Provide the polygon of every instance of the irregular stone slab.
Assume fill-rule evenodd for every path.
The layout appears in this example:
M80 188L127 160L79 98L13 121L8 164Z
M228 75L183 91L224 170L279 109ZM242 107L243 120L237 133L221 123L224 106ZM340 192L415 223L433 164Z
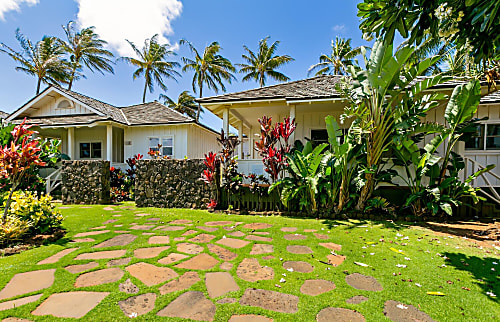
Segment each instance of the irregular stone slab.
M179 243L181 244L177 244L177 250L180 252L190 254L198 254L204 251L204 248L201 246L195 244L187 243Z
M105 225L114 223L118 221L119 220L114 219L110 219L102 223Z
M93 247L96 248L114 247L117 246L125 246L129 244L134 241L137 237L135 235L129 234L122 234L116 236L101 243Z
M342 246L334 243L319 243L319 245L329 249L332 250L337 251L341 251Z
M273 319L259 315L247 314L249 315L233 315L229 320L229 322L271 322L274 320Z
M170 225L180 225L192 223L192 220L182 219L179 219L169 222Z
M333 266L336 267L343 263L346 258L345 256L334 254L329 254L331 255L327 255L328 262Z
M131 259L132 258L122 258L118 259L110 260L107 264L108 267L119 266L128 265L130 263Z
M313 233L314 236L318 239L320 239L325 240L330 238L330 236L323 234Z
M306 262L300 261L285 261L283 264L283 268L287 269L287 270L291 268L295 272L305 273L309 273L313 271L314 267L310 264Z
M54 281L54 277L55 269L44 270L32 271L23 273L19 273L13 276L12 278L0 292L0 300L11 298L20 295L37 291L48 288L52 285Z
M73 252L79 248L68 248L70 249L65 249L43 260L37 263L37 265L50 264L56 263L58 261L63 257Z
M78 243L89 242L93 242L96 240L92 238L76 238L71 241L71 243Z
M156 293L148 293L135 296L131 297L125 300L118 302L120 308L124 314L128 317L132 316L132 314L135 316L140 316L146 314L154 309L155 305L156 297Z
M238 237L243 237L246 235L242 232L240 231L237 231L230 233L229 236Z
M354 273L349 275L345 277L345 279L347 283L348 284L356 289L360 290L373 291L382 291L383 289L382 285L373 277L371 276L366 276L358 273Z
M210 227L200 226L195 227L197 228L207 232L214 232L218 230L220 228L216 227Z
M90 228L92 230L99 230L104 229L107 227L105 226L100 226L96 227Z
M216 242L218 244L232 248L242 248L249 244L250 242L242 240L231 238L223 238Z
M250 253L250 255L255 255L271 253L274 251L273 245L265 244L254 244Z
M280 229L280 231L285 232L293 232L297 231L297 228L295 227L284 227Z
M148 243L151 244L167 244L170 242L169 237L170 236L153 236L149 238Z
M232 269L234 265L232 263L228 262L225 262L220 265L220 269L225 270L227 271Z
M91 236L98 235L110 232L110 230L102 230L100 231L95 231L79 233L74 236L76 238L82 237L86 237Z
M237 276L245 281L254 282L261 280L269 280L274 278L274 270L270 267L260 265L257 259L253 258L245 258L239 265L237 269Z
M193 230L189 230L185 232L181 235L184 236L188 236L196 233L199 231Z
M69 272L73 274L81 273L81 272L95 268L99 266L100 265L96 262L91 262L89 263L77 265L71 265L64 268Z
M130 233L130 231L118 230L117 230L113 232L120 234L125 234Z
M364 322L366 321L363 315L355 311L343 308L337 308L329 307L322 310L317 314L316 318L317 322L329 322L334 321L341 322L345 321L346 322Z
M181 226L161 226L154 230L169 231L178 231L183 230L187 227Z
M136 213L135 216L141 217L150 216L150 214L146 213Z
M300 291L301 293L312 296L316 296L330 291L336 288L335 284L333 282L325 280L317 279L315 280L306 280L302 286L301 285Z
M135 230L149 230L153 228L154 227L156 226L152 225L149 225L145 224L147 225L135 225L130 227L130 229Z
M124 292L130 294L134 294L139 292L139 288L134 284L132 282L130 279L127 279L126 281L120 284L119 285L119 290L120 292Z
M176 280L171 281L159 288L160 294L163 295L165 294L189 289L193 285L200 281L201 281L197 272L186 272Z
M126 250L112 250L110 251L102 251L98 252L88 253L79 254L75 259L76 260L90 260L109 259L118 258L123 256L126 254Z
M170 246L162 246L164 247L159 247L139 248L135 250L134 251L134 256L139 259L143 259L152 258L159 256L162 252L170 248Z
M152 236L156 234L154 233L149 232L145 232L140 235L147 236Z
M359 304L364 302L370 299L364 296L358 295L353 297L352 297L346 300L346 303L351 304Z
M224 226L229 225L233 223L232 221L213 221L209 222L206 222L205 225L208 226Z
M126 270L134 277L138 279L143 283L148 286L152 286L172 279L177 277L179 275L174 271L167 267L160 267L147 263L140 262L127 267Z
M384 310L384 315L393 321L398 322L414 321L425 322L435 322L430 316L425 313L420 311L415 307L411 305L407 305L393 300L385 301ZM404 309L400 308L403 305Z
M160 218L155 217L153 218L148 218L145 220L150 221L160 221Z
M211 269L216 266L219 262L216 259L209 255L204 253L205 254L200 254L186 261L176 265L175 267L179 268L197 270L207 270Z
M226 272L216 272L212 273L207 273L205 277L205 282L208 293L211 298L216 298L222 296L227 293L232 292L238 291L240 289L238 285L235 281L231 274Z
M298 305L299 299L297 296L273 291L257 289L246 289L239 303L243 305L259 307L264 309L284 313L296 313L298 310Z
M291 253L296 254L310 254L314 252L309 248L310 247L299 245L289 245L291 246L287 246L286 250Z
M48 297L43 303L34 310L31 314L39 316L44 315L50 315L63 318L82 318L105 298L110 294L107 292L86 292L83 291L79 292L69 292L53 294Z
M110 211L116 210L112 207L104 207L103 210Z
M185 239L185 237L176 237L175 239L174 237L174 242L184 241Z
M272 227L272 225L265 223L249 223L251 224L246 224L242 227L246 229L256 230L260 230L267 229L271 227Z
M210 300L206 299L202 292L190 291L181 295L173 301L166 307L157 313L158 316L169 317L175 317L200 321L213 321L216 311L216 307Z
M98 270L80 275L76 280L74 286L75 288L93 286L104 284L111 283L118 281L123 277L124 273L121 269L117 268L108 268L106 269Z
M267 260L274 259L275 257L271 255L267 256L262 257L262 259Z
M315 232L318 230L314 229L304 229L304 232Z
M118 228L120 227L123 227L123 224L118 224L113 226Z
M247 240L257 241L264 242L272 242L273 239L269 237L265 237L253 235L249 235L244 238Z
M258 235L270 235L270 233L268 232L260 232L256 231L258 232L254 232L251 234Z
M238 302L238 299L234 298L223 298L219 300L215 303L220 304L230 304Z
M173 253L172 253L167 256L159 260L158 259L158 263L165 265L171 264L175 262L177 262L181 260L190 257L188 256L183 254Z
M222 228L227 231L231 231L235 229L235 227L233 226L226 226L222 227Z
M34 295L18 299L0 303L0 311L8 310L11 309L30 303L34 302L38 300L42 297L43 294L36 294L38 295Z
M299 234L286 234L288 235L284 235L284 239L287 240L303 240L307 238L306 236Z
M222 247L215 245L211 244L207 245L207 246L210 252L216 254L221 260L226 261L230 261L235 259L238 255Z
M208 234L203 234L205 233L195 236L197 237L192 238L189 240L190 242L203 243L207 243L216 238L216 236Z

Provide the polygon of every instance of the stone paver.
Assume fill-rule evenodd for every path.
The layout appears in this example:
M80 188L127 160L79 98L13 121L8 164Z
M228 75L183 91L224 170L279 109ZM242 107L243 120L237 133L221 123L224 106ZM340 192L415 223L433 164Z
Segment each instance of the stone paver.
M150 225L144 224L146 225L134 225L129 228L132 230L149 230L153 228L154 227L155 227L154 225Z
M256 230L260 230L267 229L271 227L272 227L272 225L265 223L248 223L250 224L246 224L243 226L242 227L246 229Z
M52 285L54 281L54 277L55 269L49 269L47 270L43 270L33 271L22 273L17 274L13 276L13 277L0 292L0 300L11 298L20 295L37 291L48 288Z
M306 280L302 286L301 285L300 291L301 293L312 296L316 296L330 291L334 289L336 287L334 283L330 281L318 279L316 280Z
M231 238L223 238L216 242L218 244L232 248L238 248L236 249L242 248L248 245L250 242L242 240Z
M189 256L183 254L175 253L171 253L165 257L158 260L158 264L159 263L163 265L166 265L174 263L189 257Z
M343 246L333 243L319 243L319 245L334 251L341 251L342 247Z
M242 232L240 231L236 231L228 234L229 236L238 237L243 237L246 235Z
M114 247L117 246L125 246L129 244L135 240L137 236L130 234L122 234L116 236L101 243L93 247L96 248Z
M169 282L159 288L160 294L164 295L165 294L189 289L193 285L200 281L201 281L197 272L186 272L181 276L177 279Z
M198 235L188 240L191 242L200 243L208 243L215 238L216 238L216 236L208 234L203 234L205 233Z
M370 299L364 296L358 295L353 297L352 297L346 300L346 303L351 304L359 304L369 300Z
M198 254L204 251L204 249L202 246L194 244L188 243L179 243L181 244L177 244L177 250L180 252L190 254Z
M255 255L264 254L273 253L274 249L274 246L269 244L255 244L252 246L252 250L250 251L250 255Z
M316 318L317 322L330 322L334 321L339 322L366 322L365 318L359 313L355 311L343 308L337 308L329 307L322 310L318 313Z
M274 272L273 268L265 266L261 266L258 260L254 258L245 258L239 265L237 269L237 276L242 279L249 282L255 282L261 280L269 280L274 278Z
M110 224L117 222L117 220L115 219L110 219L102 223L105 225Z
M289 252L295 254L310 254L314 252L309 247L300 245L299 245L290 245L285 249Z
M325 240L330 238L330 236L323 234L313 233L314 236L318 239Z
M154 309L155 305L156 297L156 293L148 293L135 296L131 297L125 300L118 302L120 308L125 315L129 317L136 316L140 316L146 314Z
M234 264L229 262L225 262L220 265L220 269L225 270L227 271L232 269L234 266Z
M181 226L162 226L157 228L154 230L167 231L180 231L185 229L187 227Z
M289 269L293 269L294 272L307 273L311 273L314 269L314 267L310 264L306 262L300 261L285 261L283 264L283 268L288 270Z
M263 242L272 242L273 239L270 237L265 237L253 235L249 235L244 238L247 240L249 240Z
M415 321L422 322L435 322L430 316L425 313L420 311L415 307L411 305L407 305L393 300L385 301L384 308L384 315L391 320L397 322Z
M75 259L76 260L91 260L108 259L112 259L121 257L125 255L126 254L126 250L112 250L110 251L104 251L88 253L79 254Z
M41 316L44 315L50 315L63 318L82 318L105 298L110 294L107 292L85 292L69 292L53 294L48 297L45 301L32 312L33 315Z
M38 295L34 295L18 299L0 303L0 311L8 310L11 309L30 303L34 302L38 300L42 297L43 294L36 294Z
M89 229L93 230L101 230L106 228L106 226L100 226L91 228Z
M134 284L132 283L131 279L127 279L126 281L120 284L119 285L119 291L122 292L130 294L135 294L139 292L139 288Z
M96 240L92 238L76 238L72 240L71 243L82 243L93 242Z
M111 267L118 266L128 265L130 263L131 259L130 257L126 258L122 258L110 260L107 264L107 267Z
M33 322L32 320L24 319L23 318L9 317L10 318L3 319L2 322Z
M161 247L157 247L139 248L135 250L134 251L134 256L139 259L143 259L152 258L159 256L163 251L167 250L171 247L169 246L165 246Z
M167 244L170 242L169 237L170 236L153 236L149 238L148 243L151 244Z
M67 248L69 249L65 249L49 257L37 263L37 265L50 264L56 263L58 261L63 257L73 252L79 248Z
M157 217L153 217L155 218L148 218L145 220L150 221L160 221L161 219Z
M197 228L204 231L209 232L214 232L218 230L220 228L216 227L210 227L200 226L195 227Z
M86 237L91 236L98 235L110 232L110 230L100 230L102 231L97 231L85 232L79 233L74 236L76 238L82 237Z
M338 266L343 263L346 258L346 257L341 255L335 254L329 254L331 255L327 255L328 262L333 266L335 267Z
M115 282L119 280L123 277L124 273L120 268L108 268L99 270L83 274L78 277L75 282L74 287L78 288L83 287L93 286Z
M167 224L174 225L182 225L192 223L192 221L191 220L183 219L179 219L172 221Z
M209 244L207 246L210 252L216 254L221 260L226 261L230 261L235 259L238 255L224 248L217 245Z
M315 232L318 230L314 229L304 229L304 232Z
M220 262L211 256L205 253L196 256L188 260L176 265L175 267L178 268L197 270L207 270L211 269L217 265Z
M382 291L383 289L382 285L373 277L371 276L366 276L358 273L354 273L349 275L345 277L345 279L347 283L348 284L356 289L360 290L373 291Z
M178 242L183 241L187 238L184 237L175 237L174 240L174 242Z
M288 235L284 235L284 239L287 240L291 240L289 241L296 240L303 240L307 238L306 236L299 234L286 234Z
M240 304L243 305L259 307L264 309L284 313L296 313L298 310L298 305L299 299L297 296L273 291L257 289L246 289L241 299L240 300Z
M208 226L224 226L229 225L233 223L232 221L213 221L209 222L206 222L205 225Z
M95 268L99 266L100 265L96 262L88 262L90 263L83 264L71 265L64 268L69 272L73 274L81 273L81 272Z
M138 279L143 283L148 286L152 286L157 284L162 283L177 277L179 275L174 271L167 267L160 267L147 263L140 262L127 267L126 270L134 277Z
M270 232L264 232L256 231L251 234L255 235L270 235Z
M229 320L229 322L271 322L274 320L273 319L266 317L258 315L248 314L250 315L233 315Z
M280 230L280 231L285 232L293 232L297 231L297 228L295 227L282 227Z
M262 259L266 260L270 260L276 258L274 256L270 255L262 257Z
M185 232L181 235L184 236L188 236L196 233L199 231L193 230L189 230Z
M231 274L227 272L216 272L212 273L207 273L205 277L205 282L208 293L211 298L216 298L225 295L226 293L238 291L240 289L238 285Z
M181 295L164 308L157 313L158 316L169 317L175 317L200 321L213 321L215 315L216 309L215 305L210 300L206 299L202 292L190 291Z

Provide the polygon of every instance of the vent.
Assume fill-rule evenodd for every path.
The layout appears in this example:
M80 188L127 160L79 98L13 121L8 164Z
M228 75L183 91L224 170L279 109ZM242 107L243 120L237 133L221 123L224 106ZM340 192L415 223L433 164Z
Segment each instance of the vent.
M129 141L124 141L124 145L127 146L131 146L132 145L132 141L128 140Z

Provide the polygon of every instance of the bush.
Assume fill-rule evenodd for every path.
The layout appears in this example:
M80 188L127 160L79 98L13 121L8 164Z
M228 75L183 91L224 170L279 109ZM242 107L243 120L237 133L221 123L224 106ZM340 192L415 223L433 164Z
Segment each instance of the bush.
M0 245L2 245L14 241L18 240L27 233L30 229L32 225L30 221L23 220L15 216L8 215L4 221L0 221Z

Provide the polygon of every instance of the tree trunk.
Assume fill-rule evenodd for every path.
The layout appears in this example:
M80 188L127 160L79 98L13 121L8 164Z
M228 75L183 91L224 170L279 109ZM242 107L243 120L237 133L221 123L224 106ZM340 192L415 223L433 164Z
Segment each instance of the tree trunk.
M201 103L198 102L198 107L196 115L196 122L199 122L199 118L201 110ZM200 86L200 100L202 97L203 86Z
M76 71L76 67L73 67L72 72L70 76L70 82L69 80L68 90L71 90L73 81L74 80L74 76Z
M374 174L370 173L366 173L366 182L361 191L360 196L358 202L356 206L356 210L361 211L365 208L367 200L370 198L373 191L374 178Z
M143 95L142 102L145 103L147 88L147 86L148 80L146 76L144 91L143 90Z
M37 95L39 94L40 90L41 83L41 79L42 78L38 77L37 85L36 94Z
M14 190L15 187L14 186L12 187L7 200L6 203L3 215L2 217L4 223L5 221L7 216L8 210L10 206L11 202L11 200Z

